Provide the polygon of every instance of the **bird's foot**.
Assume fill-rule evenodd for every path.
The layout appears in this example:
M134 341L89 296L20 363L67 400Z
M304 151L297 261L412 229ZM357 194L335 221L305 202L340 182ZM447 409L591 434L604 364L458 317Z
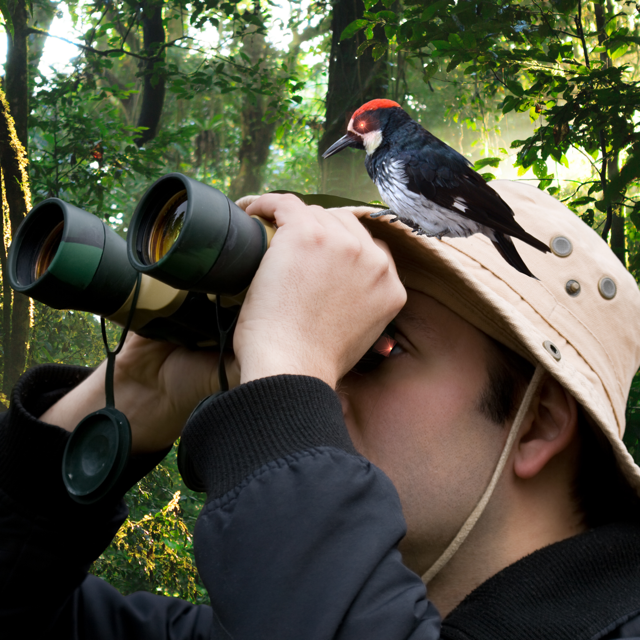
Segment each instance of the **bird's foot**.
M393 211L386 209L373 213L369 214L370 218L374 218L373 219L381 217L386 215L395 216L387 222L395 223L399 218Z

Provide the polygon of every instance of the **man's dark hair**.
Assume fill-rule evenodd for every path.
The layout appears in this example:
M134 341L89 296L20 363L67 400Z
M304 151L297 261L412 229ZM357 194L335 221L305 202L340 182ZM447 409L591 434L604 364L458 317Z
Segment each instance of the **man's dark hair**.
M489 343L487 356L488 364L487 371L488 375L487 382L480 396L479 403L479 410L489 419L499 425L504 425L507 421L515 416L521 400L532 377L535 369L534 365L507 347L488 336Z
M610 443L600 429L593 427L579 406L578 423L580 450L573 490L577 510L582 515L584 524L590 528L617 521L640 522L640 499L624 478L616 462ZM535 369L534 365L501 343L489 337L487 376L487 381L479 399L479 409L489 419L501 426L514 418Z

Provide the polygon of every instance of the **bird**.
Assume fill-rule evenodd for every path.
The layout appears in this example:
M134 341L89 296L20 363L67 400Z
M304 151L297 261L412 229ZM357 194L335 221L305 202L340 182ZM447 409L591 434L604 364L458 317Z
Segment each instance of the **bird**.
M390 222L402 221L418 234L441 239L445 237L466 237L480 232L488 237L507 263L525 275L536 278L526 265L514 246L512 238L517 238L543 252L549 252L549 247L523 229L518 223L511 208L471 165L470 161L420 125L396 102L386 99L375 99L366 103L354 112L347 127L347 133L323 153L323 158L327 158L348 147L366 150L365 165L368 173L389 209L371 215L375 217L390 214L395 216Z

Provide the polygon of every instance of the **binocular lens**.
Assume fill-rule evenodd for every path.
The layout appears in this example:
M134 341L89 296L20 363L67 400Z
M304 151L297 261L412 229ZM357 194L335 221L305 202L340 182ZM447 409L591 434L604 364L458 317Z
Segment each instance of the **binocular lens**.
M16 290L57 309L73 309L109 316L119 309L128 298L136 282L137 274L127 260L126 242L96 216L55 198L50 198L34 207L18 230L9 250L8 273L11 286Z
M171 198L164 206L151 226L147 244L147 251L142 254L147 264L154 264L164 257L174 244L182 230L188 205L188 198L186 190L182 190Z
M59 248L62 237L64 222L59 222L54 228L46 237L42 245L39 250L35 255L34 263L32 271L32 281L38 280L48 269Z
M262 224L248 215L218 190L178 173L171 173L157 180L142 197L132 219L127 236L129 262L135 269L177 289L194 292L236 295L248 287L267 248L267 233Z

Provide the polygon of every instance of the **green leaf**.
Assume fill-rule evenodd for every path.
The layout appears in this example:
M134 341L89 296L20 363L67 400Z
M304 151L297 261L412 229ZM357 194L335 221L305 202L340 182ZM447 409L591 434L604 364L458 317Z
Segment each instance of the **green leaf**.
M493 174L488 172L480 174L479 174L485 181L486 182L490 182L490 181L495 179L497 177Z
M595 198L587 196L583 196L575 199L571 201L571 204L576 207L595 202Z
M367 50L370 46L375 44L375 42L370 40L366 40L360 44L356 52L356 56L359 57Z
M344 40L351 37L356 33L367 26L370 21L362 19L357 19L348 25L343 31L340 37L340 41Z
M427 22L431 20L440 10L448 5L448 0L438 0L429 6L425 8L420 18L420 21Z
M499 166L501 159L497 157L490 157L481 159L474 163L473 169L477 171L487 166L490 166L496 168Z
M620 43L615 49L609 49L609 55L613 61L614 60L620 57L626 53L628 49L628 44L624 43Z
M395 23L397 20L397 15L392 11L385 10L377 12L376 17L379 20L387 22Z
M450 43L455 46L461 48L465 47L464 46L462 39L457 33L450 33L448 39L449 43Z
M520 83L516 81L512 80L506 80L505 83L508 89L514 94L518 97L523 96L524 90Z
M533 163L533 171L537 178L542 179L546 178L547 174L547 169L546 162L541 159L536 159Z
M6 0L0 0L0 12L5 22L5 25L10 34L12 41L14 38L14 28L12 18Z
M381 43L376 43L373 48L372 53L373 60L376 61L382 57L387 51L387 46Z

